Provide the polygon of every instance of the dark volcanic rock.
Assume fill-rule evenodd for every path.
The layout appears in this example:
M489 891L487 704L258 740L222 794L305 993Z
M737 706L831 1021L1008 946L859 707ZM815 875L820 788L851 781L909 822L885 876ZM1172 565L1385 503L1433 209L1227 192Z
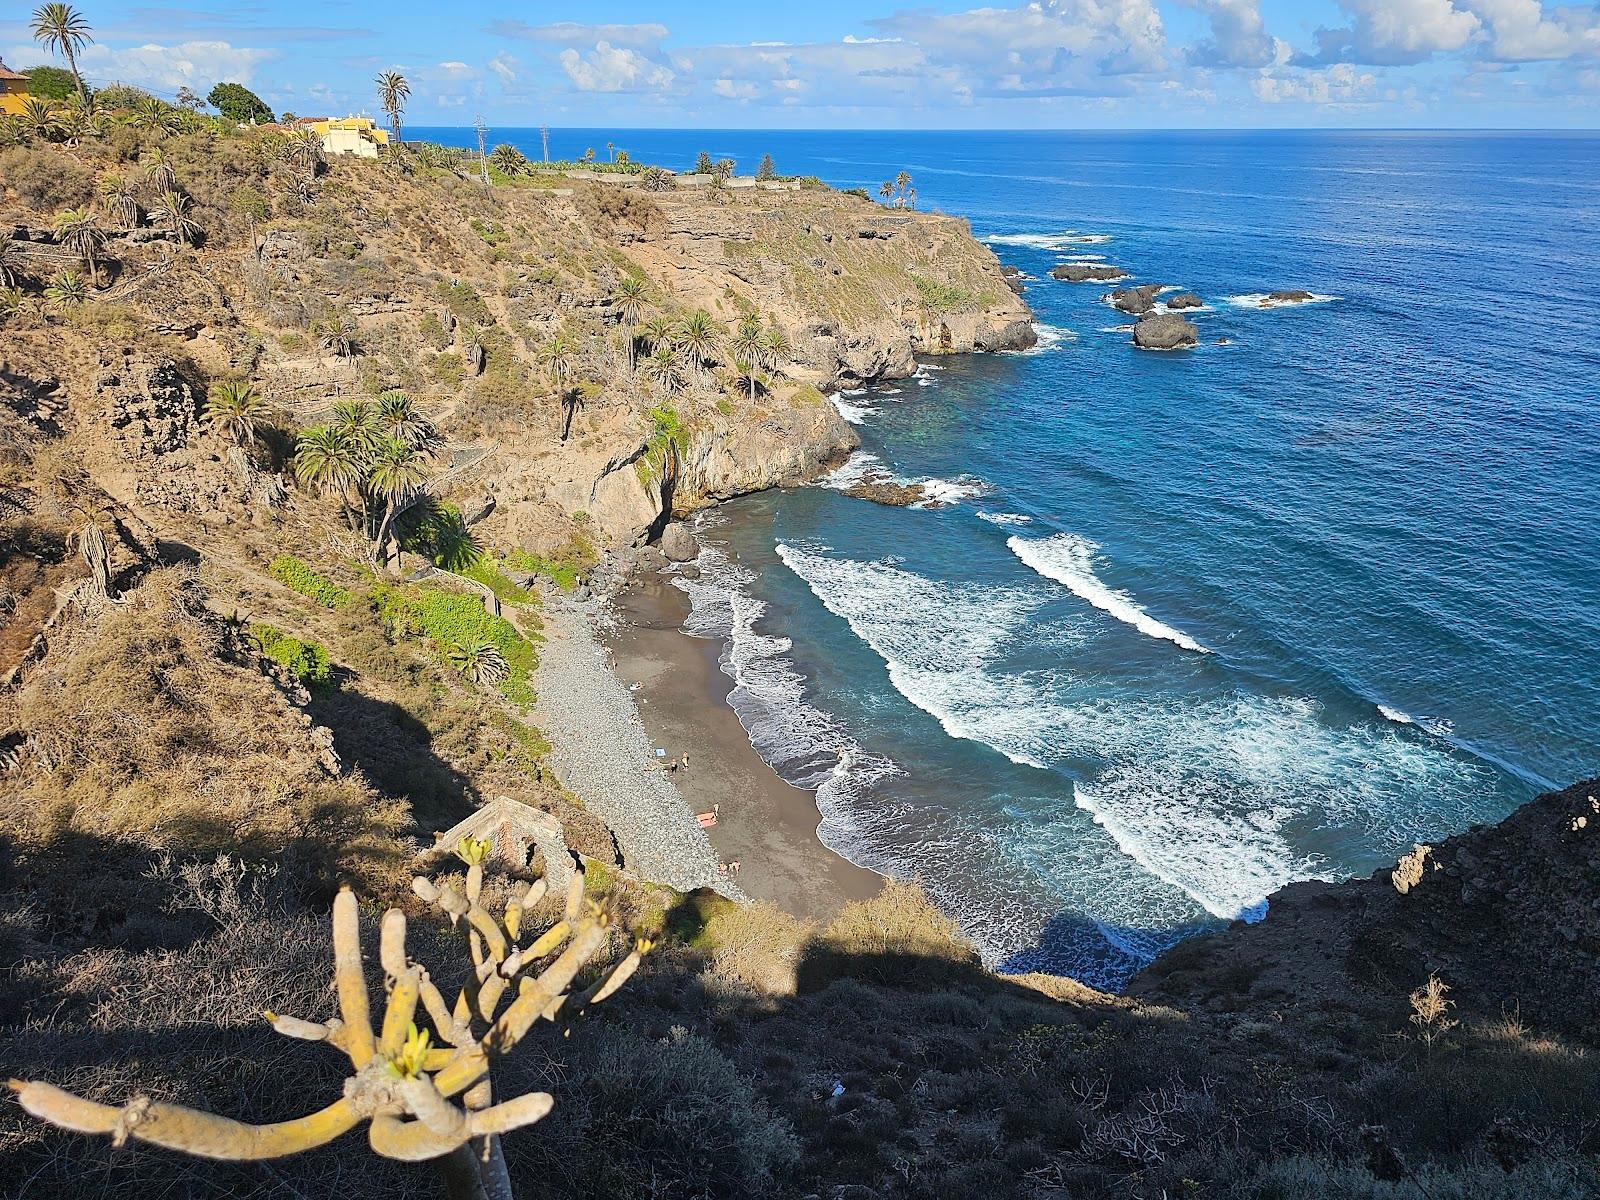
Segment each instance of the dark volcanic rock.
M1133 333L1133 344L1139 348L1151 350L1167 350L1196 346L1198 342L1198 331L1195 325L1184 318L1173 314L1159 314L1147 313L1136 323Z
M1303 303L1314 299L1314 293L1301 289L1287 289L1273 291L1267 295L1266 302L1270 304Z
M1115 289L1109 295L1110 303L1118 310L1131 315L1139 315L1147 312L1154 306L1155 298L1162 285L1156 284L1149 284L1136 287Z
M1269 1010L1276 1021L1287 1006L1375 1014L1404 1025L1406 994L1434 973L1449 985L1459 1015L1493 1020L1512 1012L1535 1027L1592 1036L1600 1027L1600 779L1533 799L1497 825L1477 827L1404 856L1396 866L1359 881L1293 883L1272 895L1265 920L1230 927L1183 943L1162 955L1128 984L1128 995L1189 1008L1209 1008L1238 1013Z
M1007 264L1000 267L1001 273L1008 287L1017 295L1022 295L1026 289L1022 281L1022 275L1020 269L1012 265Z
M1109 281L1124 278L1126 273L1119 268L1103 264L1073 262L1058 265L1050 271L1051 277L1065 282Z
M1199 308L1203 306L1203 302L1199 296L1191 292L1181 292L1166 301L1166 307L1170 310L1181 310Z
M928 498L921 485L914 483L904 483L889 479L880 478L863 480L844 490L843 494L889 506L904 507L927 502L926 507L942 507L936 502L928 502Z

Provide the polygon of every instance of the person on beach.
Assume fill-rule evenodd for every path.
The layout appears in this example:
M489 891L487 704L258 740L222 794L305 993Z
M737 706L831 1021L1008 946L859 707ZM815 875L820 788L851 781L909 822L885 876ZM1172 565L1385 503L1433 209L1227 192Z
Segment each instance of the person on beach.
M736 859L730 861L727 865L728 869L728 873L734 875L738 874L741 868L741 861Z
M687 752L684 752L677 765L677 769L687 773L689 766L689 756Z

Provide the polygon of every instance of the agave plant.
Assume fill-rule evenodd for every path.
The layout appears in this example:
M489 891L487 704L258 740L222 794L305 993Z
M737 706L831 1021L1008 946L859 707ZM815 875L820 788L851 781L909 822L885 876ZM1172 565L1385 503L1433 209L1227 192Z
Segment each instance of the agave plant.
M231 440L235 446L242 446L254 439L258 423L266 412L267 406L265 402L248 382L223 382L211 388L206 401L203 418L210 428Z
M487 357L486 334L482 327L475 324L469 324L462 330L462 342L467 364L474 376L481 375L485 367Z
M177 179L175 171L159 151L153 151L149 157L149 161L145 168L144 181L146 188L157 198L177 189Z
M32 302L19 287L0 287L0 320L7 320L21 316L27 313Z
M8 233L0 242L0 287L11 288L15 286L22 256L17 244Z
M155 96L145 94L137 99L128 118L129 124L136 128L151 132L176 133L180 126L178 111Z
M83 278L75 272L63 271L55 276L44 290L44 297L47 303L56 308L63 309L73 308L85 302L88 297L88 287Z
M200 233L200 226L191 216L192 202L186 194L170 189L162 193L157 204L150 209L150 215L153 221L165 224L182 245L189 246Z
M482 686L497 686L509 676L509 668L501 651L493 642L481 637L468 636L451 643L448 650L450 660L459 673Z

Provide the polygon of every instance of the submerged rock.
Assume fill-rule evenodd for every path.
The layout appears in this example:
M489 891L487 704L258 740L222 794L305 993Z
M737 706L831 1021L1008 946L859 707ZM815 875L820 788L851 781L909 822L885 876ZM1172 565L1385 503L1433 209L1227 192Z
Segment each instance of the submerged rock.
M1145 314L1133 328L1133 344L1139 348L1153 350L1167 350L1196 346L1198 342L1198 329L1193 323L1182 317L1172 314Z
M1074 262L1059 264L1050 271L1052 278L1067 282L1108 281L1124 278L1126 274L1122 269L1104 264Z
M1302 289L1285 289L1271 292L1266 296L1264 304L1283 304L1308 302L1315 298L1313 293Z
M845 489L843 494L889 506L906 507L919 503L929 508L945 506L939 501L930 501L921 484L907 483L885 478L863 480Z
M1154 305L1156 296L1162 285L1156 284L1149 284L1136 287L1116 289L1109 293L1108 297L1113 307L1122 312L1136 316L1148 312Z

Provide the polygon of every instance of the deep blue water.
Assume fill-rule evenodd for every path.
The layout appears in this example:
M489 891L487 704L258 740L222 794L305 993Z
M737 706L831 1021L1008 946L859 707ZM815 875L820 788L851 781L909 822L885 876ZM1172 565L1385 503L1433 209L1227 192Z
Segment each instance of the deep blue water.
M1037 352L936 361L917 378L841 399L875 461L903 478L942 481L959 502L941 510L884 509L821 486L743 499L715 514L693 628L729 639L735 702L758 747L787 777L818 787L824 840L855 861L924 882L999 965L1046 968L1112 986L1173 938L1222 918L1259 915L1266 895L1289 879L1371 872L1417 842L1502 816L1543 788L1600 772L1600 204L1600 136L1578 134L1288 133L944 134L552 131L553 155L614 140L639 158L684 167L701 147L749 166L768 149L782 170L870 188L902 167L913 174L922 206L965 215L1003 260L1021 267L1047 344ZM1050 281L1054 263L1097 254L1141 281L1181 286L1202 296L1200 349L1168 355L1135 351L1097 285ZM1288 286L1328 299L1264 311L1249 298ZM500 133L533 152L538 138Z

